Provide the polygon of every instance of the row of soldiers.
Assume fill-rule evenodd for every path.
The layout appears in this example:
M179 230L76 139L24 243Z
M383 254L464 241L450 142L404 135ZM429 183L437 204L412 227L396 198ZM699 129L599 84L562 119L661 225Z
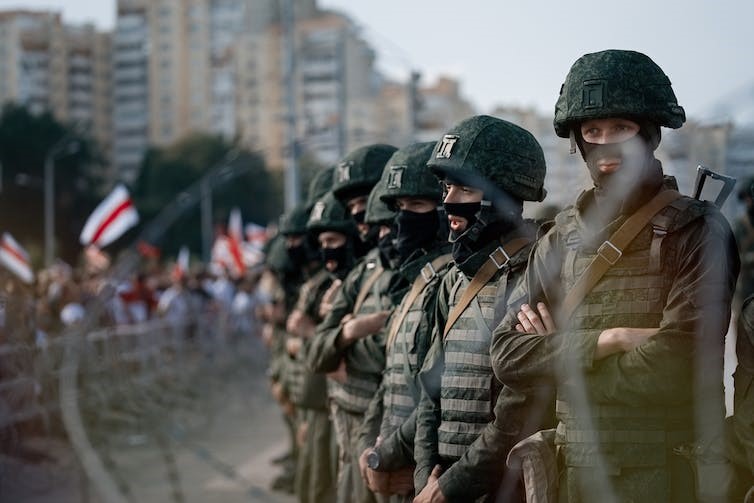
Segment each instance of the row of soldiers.
M523 217L523 203L544 200L545 160L540 145L528 130L489 115L464 119L436 142L413 144L399 149L381 144L359 147L313 180L308 201L282 217L279 238L269 250L269 270L262 282L271 296L264 313L266 337L272 348L273 394L283 406L296 449L295 489L301 502L584 501L741 501L752 483L754 416L747 392L752 380L751 350L740 349L740 365L736 375L736 414L725 423L723 392L724 345L739 265L736 243L728 223L713 204L681 195L654 155L661 138L660 127L679 128L686 118L663 71L646 55L632 51L610 50L584 55L571 68L556 103L554 131L581 152L594 184L550 222L540 226ZM739 346L751 347L753 301L745 306Z

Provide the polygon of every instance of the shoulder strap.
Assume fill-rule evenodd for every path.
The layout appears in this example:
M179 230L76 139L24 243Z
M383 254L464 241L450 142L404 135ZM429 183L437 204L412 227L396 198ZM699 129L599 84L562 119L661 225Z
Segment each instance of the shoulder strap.
M489 256L482 266L476 273L468 286L463 293L459 302L454 307L448 316L443 333L443 337L445 337L453 325L480 291L489 281L494 276L496 272L504 267L512 257L531 242L531 238L523 237L511 240L503 246L498 246Z
M391 345L395 338L401 324L408 312L411 306L424 289L437 275L437 271L441 269L452 260L452 254L446 254L438 257L424 265L415 279L409 292L404 298L403 307L400 312L394 319L391 324L387 342L387 348Z
M375 283L384 270L383 266L379 262L370 276L366 280L362 285L357 295L352 313L357 314L369 293L371 288Z
M682 196L677 190L666 190L660 192L628 218L616 231L616 232L597 249L597 253L565 297L560 307L558 319L560 324L568 321L578 306L611 266L615 264L621 257L625 248L650 221L655 214L674 201Z

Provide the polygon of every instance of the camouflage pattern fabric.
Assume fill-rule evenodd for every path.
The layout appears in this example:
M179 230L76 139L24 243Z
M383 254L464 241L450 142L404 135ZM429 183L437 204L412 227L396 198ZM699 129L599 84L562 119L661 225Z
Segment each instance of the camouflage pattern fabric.
M546 170L544 155L540 145L531 133L513 123L486 115L479 115L465 120L455 126L436 144L427 166L440 178L450 177L459 182L485 189L485 193L501 189L512 196L524 201L542 201L546 193L543 187Z
M584 55L573 64L562 87L555 109L554 125L557 136L568 138L573 124L589 119L616 117L645 119L662 126L675 129L681 127L686 120L684 109L678 104L669 79L657 64L647 56L639 52L622 50L608 50Z

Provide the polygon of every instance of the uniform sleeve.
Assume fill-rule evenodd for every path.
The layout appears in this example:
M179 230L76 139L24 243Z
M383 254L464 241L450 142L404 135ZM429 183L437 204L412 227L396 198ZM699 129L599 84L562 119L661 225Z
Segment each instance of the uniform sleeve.
M702 376L705 383L720 383L722 379L725 335L728 329L732 297L739 268L739 264L735 241L727 225L711 218L703 218L697 225L689 224L674 237L678 252L676 256L677 270L664 309L659 332L643 344L631 351L613 355L597 363L592 371L586 374L588 389L595 400L625 403L629 405L662 405L688 402L701 392L694 383L693 376Z
M560 253L558 245L558 236L554 227L544 237L539 240L533 249L524 276L524 280L518 283L509 298L508 310L500 323L493 332L491 344L491 365L498 380L520 391L524 391L533 384L553 378L557 351L560 345L561 336L557 333L545 336L519 333L515 328L518 323L517 315L523 303L528 303L534 306L538 302L544 302L553 313L562 295L560 284Z
M416 429L414 441L414 458L416 465L414 476L414 485L417 495L426 484L429 476L433 468L440 460L438 449L438 436L437 431L441 422L440 398L441 378L444 366L443 341L442 337L443 329L448 313L448 301L452 274L446 274L440 287L435 308L435 322L431 337L431 343L418 377L421 397L416 411Z
M417 409L414 409L406 419L393 433L383 440L381 446L375 449L379 453L380 459L380 466L379 471L394 471L411 465L414 460L414 440L416 433L416 423Z
M379 435L382 421L383 409L384 385L384 380L375 393L365 412L363 421L359 432L358 439L357 456L361 454L367 448L374 446L377 436Z
M341 288L335 298L332 309L318 326L307 352L307 366L313 372L324 373L336 370L344 354L344 349L338 346L337 341L341 334L342 327L340 323L344 316L352 312L361 276L362 268L357 267L346 277Z

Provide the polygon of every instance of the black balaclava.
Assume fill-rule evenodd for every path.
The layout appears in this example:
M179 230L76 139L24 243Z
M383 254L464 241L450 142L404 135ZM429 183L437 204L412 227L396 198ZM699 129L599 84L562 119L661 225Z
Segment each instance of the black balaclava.
M336 248L320 248L320 254L323 265L332 260L338 263L335 271L331 271L329 272L339 279L343 280L351 268L353 260L351 251L348 243Z
M469 203L442 203L448 215L453 215L466 218L468 222L466 229L461 233L451 230L448 239L452 244L452 254L456 264L462 264L487 244L510 232L521 224L521 216L523 209L523 202L501 192L494 203L489 202L490 197L485 193L481 202Z
M396 221L397 233L395 237L395 247L401 264L418 249L430 247L436 240L438 230L440 226L438 211L434 210L423 213L401 210L397 214Z
M647 122L641 122L638 134L622 142L605 144L592 144L584 141L579 128L575 128L576 141L582 156L586 163L595 188L594 192L600 215L607 221L619 214L631 214L656 194L663 182L663 174L661 166L654 156L654 151L660 142L660 131L657 125ZM599 173L597 161L606 157L615 157L621 160L620 170L610 174Z
M305 242L303 242L299 245L286 248L287 253L290 260L294 266L298 268L302 267L307 264L308 255Z
M364 256L377 245L379 237L379 225L373 224L369 224L369 230L363 238L360 234L353 242L354 255L357 259Z
M395 247L396 232L394 227L392 227L389 233L379 238L377 244L380 254L381 261L384 267L393 269L397 265L399 258L398 252Z

